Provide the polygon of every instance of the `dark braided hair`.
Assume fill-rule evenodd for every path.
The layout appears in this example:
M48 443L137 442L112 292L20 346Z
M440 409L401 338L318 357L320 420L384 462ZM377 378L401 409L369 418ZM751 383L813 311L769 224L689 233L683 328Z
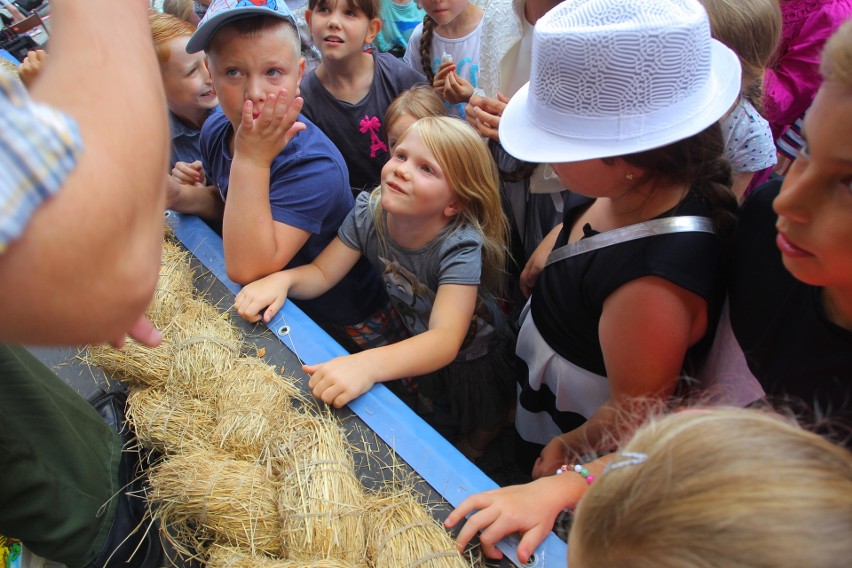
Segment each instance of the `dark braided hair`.
M690 137L663 147L619 157L626 162L647 172L638 182L642 183L646 181L687 185L708 206L715 229L724 242L731 236L736 220L737 200L731 188L733 179L729 162L723 157L724 141L721 129L717 122L703 131Z
M424 73L429 84L432 85L435 76L432 68L431 47L434 34L435 21L430 16L426 15L423 20L423 30L420 42L421 65Z

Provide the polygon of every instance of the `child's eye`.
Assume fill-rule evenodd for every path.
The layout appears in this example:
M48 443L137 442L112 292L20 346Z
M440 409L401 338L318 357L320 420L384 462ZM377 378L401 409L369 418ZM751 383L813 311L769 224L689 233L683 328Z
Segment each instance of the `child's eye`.
M239 70L235 68L229 68L225 70L225 75L229 77L235 77L239 75Z
M395 152L394 158L400 161L404 161L405 159L405 155L401 152L397 152L396 154Z
M428 174L430 174L434 173L434 171L432 167L427 164L425 164L421 166L421 170Z
M186 73L185 77L191 77L198 73L198 69L197 67L193 67Z
M347 10L345 13L346 16L352 17L356 17L359 15L353 10Z

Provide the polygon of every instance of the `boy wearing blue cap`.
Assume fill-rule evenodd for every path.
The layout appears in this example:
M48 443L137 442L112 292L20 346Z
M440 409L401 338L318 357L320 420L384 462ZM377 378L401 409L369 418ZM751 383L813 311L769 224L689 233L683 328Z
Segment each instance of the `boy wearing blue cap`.
M204 50L222 112L209 117L201 132L202 158L225 203L223 222L224 257L229 278L243 285L283 269L310 263L336 235L337 230L354 204L349 184L347 167L337 147L312 123L300 114L303 102L298 95L305 62L300 56L300 42L292 14L281 0L214 0L187 45L188 53ZM349 337L360 347L385 345L384 326L373 324L384 319L387 297L376 274L367 262L359 262L342 282L317 299L300 302L300 307L337 339L352 348Z

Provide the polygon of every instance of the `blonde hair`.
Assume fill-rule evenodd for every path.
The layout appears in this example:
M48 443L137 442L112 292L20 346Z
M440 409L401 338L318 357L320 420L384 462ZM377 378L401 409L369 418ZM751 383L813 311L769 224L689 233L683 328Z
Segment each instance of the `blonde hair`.
M708 14L712 36L735 52L741 62L742 72L741 95L760 111L762 108L762 88L764 72L774 53L781 36L782 18L778 0L701 0Z
M499 180L496 166L486 145L472 127L462 120L446 117L423 117L412 124L400 137L398 143L402 142L411 132L417 131L426 147L432 153L455 193L462 203L462 208L450 223L456 228L467 225L478 231L483 237L481 285L487 290L498 293L502 287L508 237L508 222L503 212L499 192ZM379 234L383 234L382 225L381 186L370 195L373 206L373 219Z
M179 38L192 36L196 28L186 21L174 15L165 13L161 13L154 10L149 10L149 24L155 51L159 64L162 65L166 63L171 56L170 42Z
M194 12L194 5L193 0L164 0L162 8L163 12L164 13L173 15L191 24L197 23L198 19Z
M417 119L428 117L447 116L445 104L430 85L418 84L399 94L390 104L387 108L384 117L384 124L386 131L391 130L398 119L405 115L409 115Z
M634 568L696 567L755 568L824 568L846 566L852 553L852 453L800 427L791 420L756 409L720 408L682 412L654 420L642 427L614 458L609 471L598 477L579 504L570 536L571 559L579 566ZM628 458L627 452L646 454L647 462L612 469L612 464Z
M822 56L821 72L826 80L838 82L852 89L852 20L846 20L825 44Z

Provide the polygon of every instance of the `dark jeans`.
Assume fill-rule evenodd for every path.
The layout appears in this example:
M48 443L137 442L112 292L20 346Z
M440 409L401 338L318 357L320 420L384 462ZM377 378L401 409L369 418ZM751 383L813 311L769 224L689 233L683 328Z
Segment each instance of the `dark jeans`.
M116 499L110 499L119 492L118 471L121 449L120 437L83 398L23 348L0 345L0 470L0 534L20 539L28 549L45 558L74 568L88 565L103 546L115 515Z

